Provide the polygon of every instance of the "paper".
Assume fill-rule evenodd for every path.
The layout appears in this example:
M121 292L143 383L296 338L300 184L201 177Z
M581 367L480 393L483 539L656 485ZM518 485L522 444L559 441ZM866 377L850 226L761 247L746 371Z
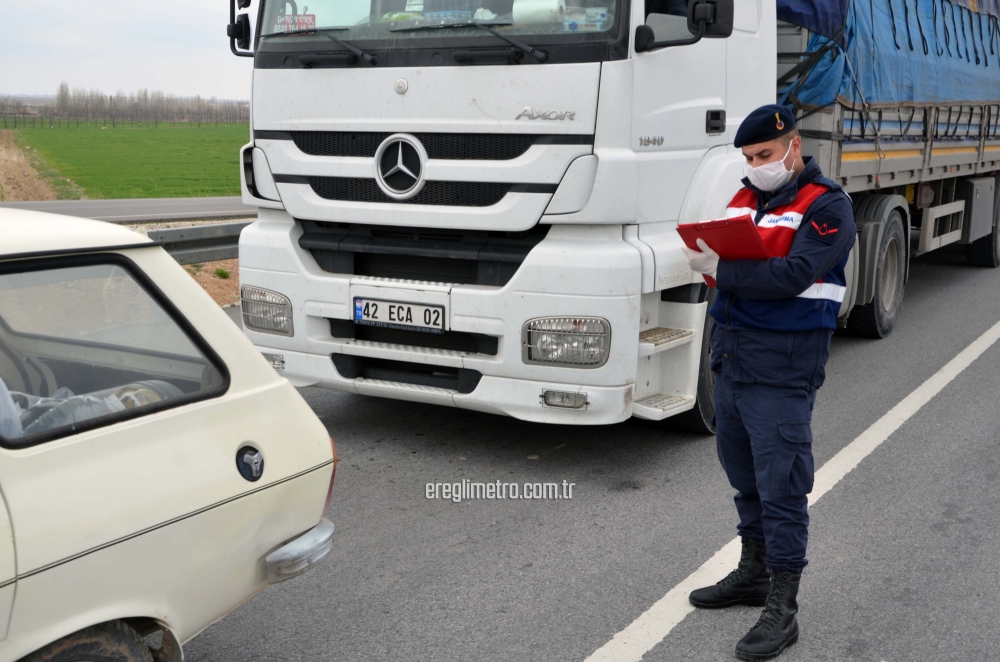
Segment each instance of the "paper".
M430 11L424 12L424 17L429 20L452 21L466 22L471 21L473 14L471 11L461 10L448 10L446 11Z
M272 32L279 33L298 31L313 30L316 28L316 14L301 14L293 16L283 15L278 16Z
M590 22L583 20L572 20L566 19L563 24L563 30L569 32L599 32L604 30L604 23L600 21Z
M513 21L515 25L550 23L562 23L566 14L565 0L515 0L513 7Z
M609 19L607 7L582 7L567 5L565 19L568 21L586 22L607 21Z

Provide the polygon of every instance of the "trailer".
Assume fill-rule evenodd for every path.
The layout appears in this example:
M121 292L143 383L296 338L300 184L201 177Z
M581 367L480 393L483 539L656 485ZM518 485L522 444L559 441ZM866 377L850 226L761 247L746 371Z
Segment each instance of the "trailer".
M263 0L256 18L242 12L249 0L235 0L230 33L234 53L254 57L251 142L241 151L243 200L259 208L259 218L240 238L243 317L247 335L293 383L482 411L557 424L608 424L634 417L663 420L702 434L714 431L713 377L708 368L709 305L714 295L688 267L676 225L721 217L745 174L743 153L731 145L737 128L750 111L776 99L795 108L806 154L853 197L859 236L849 259L847 295L838 316L845 332L884 339L895 326L912 257L952 244L964 244L971 265L996 268L1000 262L997 183L1000 160L1000 6L971 0L688 0L686 7L662 0L398 0L314 0L301 10L290 0Z

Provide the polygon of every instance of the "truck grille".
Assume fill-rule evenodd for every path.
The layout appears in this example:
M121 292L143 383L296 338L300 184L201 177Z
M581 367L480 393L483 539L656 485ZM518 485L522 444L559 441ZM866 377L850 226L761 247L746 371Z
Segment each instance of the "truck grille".
M457 160L511 160L523 155L533 144L593 144L593 136L581 135L555 136L510 134L412 133L423 144L429 159ZM343 157L374 157L379 145L392 134L387 132L254 131L255 139L292 140L300 150L309 155Z
M420 364L391 360L358 357L339 354L332 354L331 358L339 375L346 379L361 379L375 381L396 383L457 392L461 394L468 394L474 392L482 377L481 373L475 370Z
M310 252L323 270L332 273L418 281L502 286L508 283L530 252L547 234L549 226L538 226L526 232L501 232L450 230L307 221L300 221L304 230L298 245Z
M349 339L431 349L448 350L490 356L496 356L498 352L498 338L491 336L466 332L448 331L441 333L429 333L399 329L386 328L355 324L352 320L329 319L332 337L339 339Z
M513 188L513 184L495 183L455 182L428 181L417 195L410 199L402 201L391 198L382 192L374 179L326 177L308 177L309 184L316 193L324 199L360 202L475 207L487 207L496 204Z
M524 154L541 137L533 135L476 134L422 134L413 134L423 145L430 159L463 160L511 160ZM291 132L293 140L300 150L310 155L333 156L374 157L378 146L392 134L371 132Z

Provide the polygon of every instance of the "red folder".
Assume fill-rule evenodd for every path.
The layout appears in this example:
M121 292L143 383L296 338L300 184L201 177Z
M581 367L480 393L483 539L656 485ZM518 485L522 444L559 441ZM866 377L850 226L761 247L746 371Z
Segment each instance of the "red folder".
M697 239L701 239L724 260L765 260L771 258L750 215L744 215L739 217L688 224L678 225L677 230L685 244L695 250L701 250L696 243ZM711 287L715 287L715 280L705 275L706 283Z

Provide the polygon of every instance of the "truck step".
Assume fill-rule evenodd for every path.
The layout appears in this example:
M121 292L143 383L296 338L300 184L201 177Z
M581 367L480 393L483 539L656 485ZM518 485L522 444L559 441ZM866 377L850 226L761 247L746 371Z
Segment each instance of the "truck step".
M659 327L641 332L639 336L639 357L647 356L667 350L691 342L695 334L694 330Z
M694 397L672 394L665 394L661 393L633 402L633 416L650 420L662 420L677 413L691 409L695 401Z

